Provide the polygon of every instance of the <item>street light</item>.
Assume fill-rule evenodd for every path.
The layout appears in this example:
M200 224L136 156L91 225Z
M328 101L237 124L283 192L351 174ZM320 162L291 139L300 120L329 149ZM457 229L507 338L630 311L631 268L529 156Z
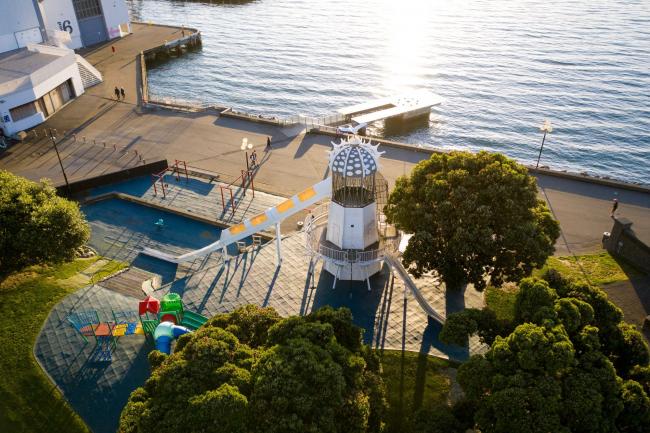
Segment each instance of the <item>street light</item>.
M551 133L553 130L552 126L549 120L547 119L546 119L540 129L544 134L540 149L536 166L536 168L538 168L543 148L545 140L547 133Z
M248 138L244 137L241 144L240 149L245 152L246 158L246 162L247 172L250 171L249 164L248 154L248 150L250 150L253 148L253 144L249 142L248 143Z
M59 162L65 182L68 193L69 194L70 193L70 189L68 180L58 150L56 142L56 138L53 133L51 129L48 129L49 135L49 136L51 140Z

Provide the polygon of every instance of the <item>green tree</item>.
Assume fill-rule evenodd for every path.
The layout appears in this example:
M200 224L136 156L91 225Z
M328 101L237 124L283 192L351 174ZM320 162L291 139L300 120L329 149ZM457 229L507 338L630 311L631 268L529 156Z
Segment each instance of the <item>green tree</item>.
M55 263L74 259L75 250L89 239L90 229L76 203L58 196L55 189L44 180L39 183L33 182L0 169L0 275L11 273L28 265L44 263Z
M621 396L624 407L616 422L619 431L623 433L647 433L650 425L650 400L647 395L642 386L637 382L629 380L624 382L621 388Z
M505 281L518 281L529 275L534 268L541 267L554 250L554 244L559 235L559 225L552 217L545 203L538 198L536 182L527 172L525 167L500 154L457 152L445 154L433 154L430 159L418 163L409 177L399 178L385 208L388 218L400 229L413 234L403 256L404 262L416 276L435 269L451 288L466 282L472 282L479 291L486 287L485 278L490 277L492 285L498 286Z
M385 403L379 363L375 356L367 347L354 342L360 341L361 330L351 323L351 315L349 311L328 308L303 317L280 318L272 308L245 306L230 313L216 316L196 331L180 338L172 355L166 356L154 350L149 357L153 372L144 386L134 391L122 413L119 429L120 433L184 432L379 432ZM356 350L351 350L338 342L338 335Z
M570 282L553 273L548 281L529 279L522 280L516 298L514 319L510 326L495 327L491 321L479 319L491 315L468 310L450 315L440 337L451 336L456 343L469 335L499 332L486 354L473 356L459 368L458 379L468 400L476 406L474 420L482 432L625 432L650 431L650 401L645 387L650 388L650 369L647 343L636 329L622 321L621 311L611 303L600 289Z

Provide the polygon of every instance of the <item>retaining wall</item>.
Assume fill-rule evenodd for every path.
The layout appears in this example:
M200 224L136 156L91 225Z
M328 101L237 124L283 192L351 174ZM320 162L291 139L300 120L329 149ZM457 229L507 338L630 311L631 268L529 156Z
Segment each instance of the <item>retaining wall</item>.
M639 269L650 274L650 247L638 238L632 229L633 222L623 217L614 217L614 225L610 234L604 238L603 244L610 254L620 257L624 259Z
M69 196L77 194L89 189L134 178L141 176L159 172L167 168L168 166L167 160L160 160L115 172L110 173L103 175L77 181L71 182L68 189L65 184L57 187L58 193L63 196Z

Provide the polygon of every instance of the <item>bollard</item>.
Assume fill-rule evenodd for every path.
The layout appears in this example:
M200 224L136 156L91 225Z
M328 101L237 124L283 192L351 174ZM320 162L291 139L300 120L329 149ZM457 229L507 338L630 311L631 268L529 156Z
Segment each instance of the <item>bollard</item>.
M86 142L86 136L83 136L83 141L85 145Z
M96 145L96 139L93 139L93 145Z
M113 146L114 150L117 150L116 145L114 142Z
M134 149L135 156L136 155L138 155L138 153L137 149Z
M75 141L76 143L76 134L73 133L72 135L74 143Z
M143 161L141 153L140 155L138 155L140 161Z
M104 140L103 145L103 147L106 148L106 143Z

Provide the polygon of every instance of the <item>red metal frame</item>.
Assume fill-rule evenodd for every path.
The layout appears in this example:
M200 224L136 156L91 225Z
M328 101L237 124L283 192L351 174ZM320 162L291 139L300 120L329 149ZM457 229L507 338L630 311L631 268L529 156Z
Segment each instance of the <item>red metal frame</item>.
M222 202L222 209L225 209L225 204L226 200L224 194L224 189L230 192L230 198L229 200L231 204L232 213L233 217L236 209L235 205L234 196L230 185L226 185L226 186L219 184L221 194Z
M254 180L254 174L255 174L254 170L241 170L242 188L243 190L244 188L244 194L245 196L246 192L248 188L249 183L252 191L253 197L254 198L255 197Z
M161 172L152 174L154 191L154 195L157 196L158 193L156 185L159 181L161 186L163 197L164 198L166 198L166 193L164 180L164 176L169 168L167 168L162 171Z
M184 173L185 173L186 181L188 181L189 180L187 166L186 161L182 160L175 160L174 165L174 171L176 175L176 179L180 182L180 164L182 164Z

